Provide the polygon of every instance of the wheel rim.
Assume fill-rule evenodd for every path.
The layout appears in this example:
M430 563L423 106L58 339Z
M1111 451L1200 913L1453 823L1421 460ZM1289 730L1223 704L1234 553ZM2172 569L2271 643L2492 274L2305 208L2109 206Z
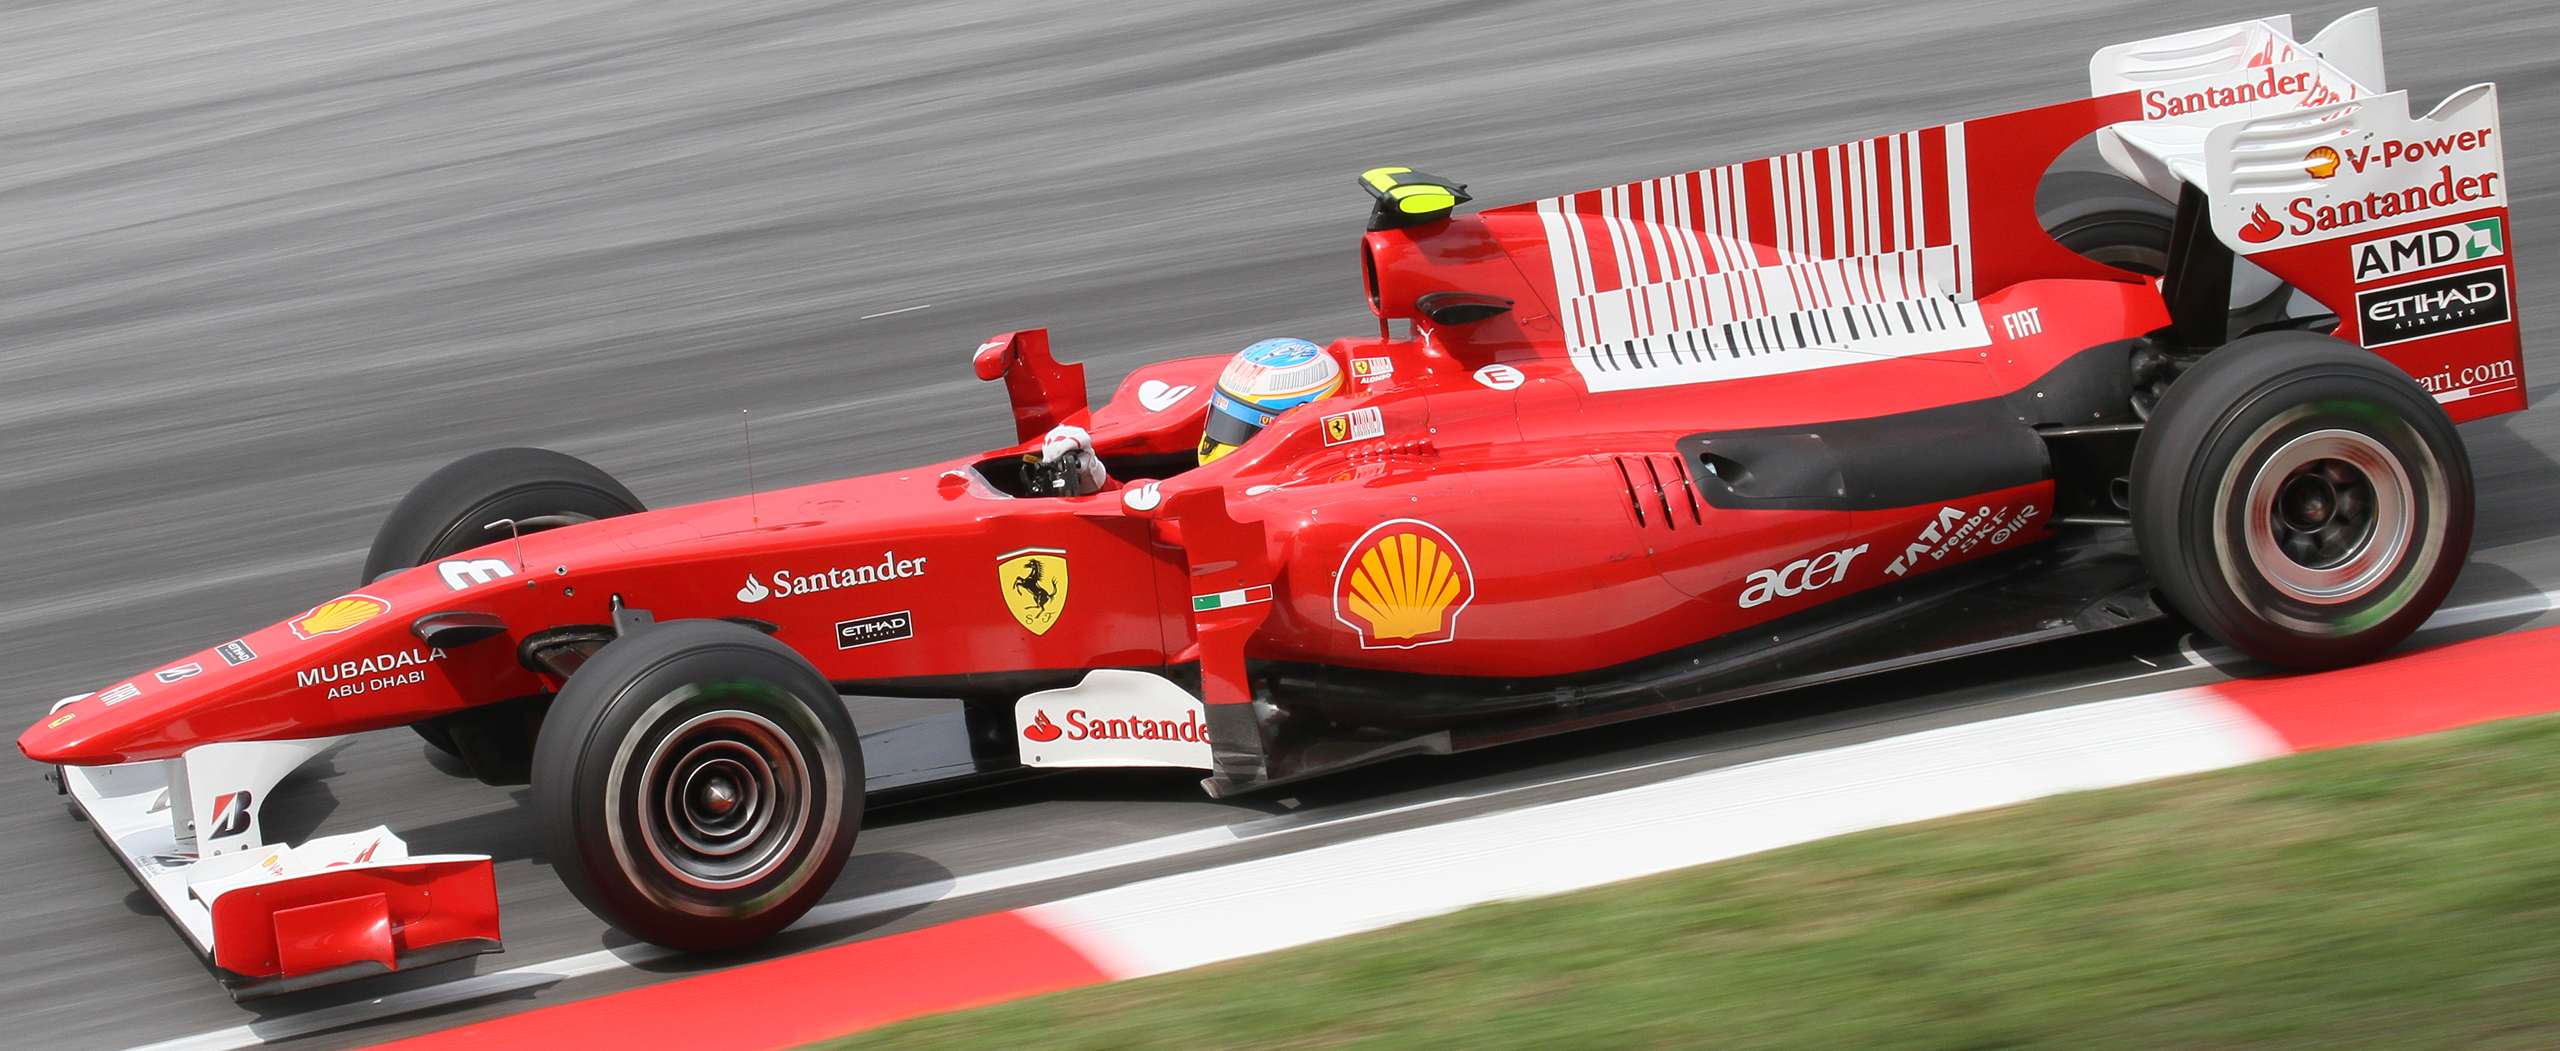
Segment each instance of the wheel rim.
M2332 605L2357 600L2385 583L2410 547L2416 530L2414 485L2396 456L2372 437L2352 430L2328 429L2301 435L2284 444L2260 465L2246 493L2244 530L2249 559L2260 577L2285 596L2311 604Z
M696 714L658 739L641 768L637 820L647 851L667 873L698 888L719 890L756 882L784 864L799 841L813 789L809 767L792 737L763 716L747 711L721 710Z

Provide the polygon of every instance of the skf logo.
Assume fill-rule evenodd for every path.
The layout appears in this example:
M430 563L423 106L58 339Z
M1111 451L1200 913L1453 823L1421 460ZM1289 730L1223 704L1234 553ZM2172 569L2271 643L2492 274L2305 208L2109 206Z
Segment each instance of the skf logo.
M1334 601L1336 619L1358 632L1362 648L1411 648L1449 641L1456 636L1458 616L1473 599L1474 585L1470 565L1456 542L1435 526L1417 520L1399 519L1374 526L1350 547L1335 582Z
M207 835L211 838L222 838L240 835L248 832L252 819L250 808L252 793L244 790L219 797L212 820L212 828Z
M997 573L1000 596L1017 621L1034 635L1043 635L1056 624L1068 599L1069 579L1067 553L1061 549L1029 548L1000 556Z
M310 639L347 630L388 612L391 606L385 600L362 594L351 594L315 607L301 617L289 622L289 627L299 638Z
M1739 597L1739 607L1750 608L1769 602L1775 597L1790 597L1808 591L1821 589L1844 579L1854 558L1868 550L1870 545L1862 544L1854 547L1794 561L1778 569L1756 571L1746 578L1747 586Z
M502 559L478 559L474 560L450 560L439 563L438 570L441 577L450 590L461 591L478 584L483 584L514 575L514 570Z
M2314 147L2305 155L2305 170L2316 179L2327 179L2333 176L2341 162L2341 157L2335 149L2326 145Z

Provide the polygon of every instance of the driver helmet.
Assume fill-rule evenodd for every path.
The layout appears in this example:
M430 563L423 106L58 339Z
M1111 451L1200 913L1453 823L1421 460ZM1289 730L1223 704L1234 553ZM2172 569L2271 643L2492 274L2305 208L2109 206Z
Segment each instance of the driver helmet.
M1257 341L1237 353L1222 372L1214 388L1198 455L1200 464L1210 463L1251 439L1286 410L1330 396L1342 388L1343 370L1335 358L1311 342L1288 337Z

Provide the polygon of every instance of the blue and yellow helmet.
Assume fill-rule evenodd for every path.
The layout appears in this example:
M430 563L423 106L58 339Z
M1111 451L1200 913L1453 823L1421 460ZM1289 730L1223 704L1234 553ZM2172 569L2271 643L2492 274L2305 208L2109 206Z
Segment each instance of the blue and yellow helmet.
M1342 389L1343 373L1338 360L1310 341L1287 338L1261 340L1241 350L1224 369L1214 387L1204 435L1198 451L1201 464L1210 463L1253 437L1289 409L1328 397Z

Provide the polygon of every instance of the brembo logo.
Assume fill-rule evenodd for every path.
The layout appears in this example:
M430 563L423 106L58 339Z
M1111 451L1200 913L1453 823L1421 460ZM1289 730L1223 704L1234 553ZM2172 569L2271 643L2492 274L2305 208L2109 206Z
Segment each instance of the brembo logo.
M1748 585L1741 594L1738 604L1744 609L1767 603L1776 597L1791 597L1806 591L1821 589L1844 579L1853 559L1870 548L1862 544L1855 547L1797 560L1777 569L1766 569L1752 573L1746 578Z

